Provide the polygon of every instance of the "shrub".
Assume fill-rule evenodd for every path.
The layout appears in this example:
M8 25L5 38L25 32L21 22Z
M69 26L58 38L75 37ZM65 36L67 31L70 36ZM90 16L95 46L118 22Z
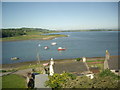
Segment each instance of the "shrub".
M61 74L54 74L53 76L49 76L49 80L47 81L46 82L46 86L48 86L52 88L62 88L62 85L66 83L67 81L71 80L76 79L76 76L72 74L68 73L63 73Z
M117 75L112 72L108 69L104 70L98 75L101 77L111 76L113 78L118 80L119 79L120 81L120 76Z
M75 60L79 61L83 59L82 58L78 58Z

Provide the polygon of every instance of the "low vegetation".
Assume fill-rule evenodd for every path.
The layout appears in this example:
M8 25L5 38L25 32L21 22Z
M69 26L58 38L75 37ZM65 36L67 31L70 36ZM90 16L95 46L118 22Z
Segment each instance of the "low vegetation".
M104 62L104 60L88 60L90 61L85 61L88 62Z
M42 34L49 33L54 33L58 31L51 31L46 29L36 28L18 28L16 29L2 29L2 41L10 41L21 40L25 40L34 39L32 40L36 39L45 40L52 39L58 37L66 37L67 35L52 34L50 35L44 35Z
M82 58L78 58L75 60L80 61L82 60Z
M76 76L72 74L68 73L63 73L61 74L54 74L53 76L49 76L49 81L46 81L46 86L48 86L52 88L62 88L63 84L65 84L67 81L76 79Z
M7 75L2 77L2 88L26 88L26 85L25 78L24 78L21 76L14 74L10 74L12 75Z
M91 79L86 76L78 76L74 78L71 78L70 76L74 77L73 73L72 75L71 73L69 77L69 74L70 73L64 73L60 75L61 74L54 74L54 75L49 77L49 81L46 82L46 85L51 87L52 88L106 88L104 89L111 88L119 88L119 85L118 85L120 78L119 80L119 76L116 75L109 70L104 70L98 74L95 75L93 79Z

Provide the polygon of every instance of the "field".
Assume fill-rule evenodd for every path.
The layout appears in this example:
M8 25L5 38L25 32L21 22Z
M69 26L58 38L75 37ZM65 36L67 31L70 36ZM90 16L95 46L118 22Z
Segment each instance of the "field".
M25 78L24 78L21 76L13 74L9 75L7 75L2 77L2 88L26 88Z
M57 37L67 37L67 35L23 35L23 36L9 37L3 38L2 41L11 41L24 40L48 40L53 39Z

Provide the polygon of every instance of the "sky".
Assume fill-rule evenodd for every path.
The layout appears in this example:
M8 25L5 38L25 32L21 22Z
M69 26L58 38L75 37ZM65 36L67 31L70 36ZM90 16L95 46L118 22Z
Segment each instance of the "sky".
M36 28L41 28L53 30L72 30L91 29L117 29L118 27L118 3L116 2L2 2L2 28L19 28L23 27Z

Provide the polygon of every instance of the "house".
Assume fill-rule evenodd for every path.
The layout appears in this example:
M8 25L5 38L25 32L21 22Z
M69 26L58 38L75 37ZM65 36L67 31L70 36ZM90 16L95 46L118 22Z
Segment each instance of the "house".
M61 73L65 72L72 73L78 75L89 70L87 68L85 64L86 63L76 61L74 60L65 60L63 61L55 62L54 68L54 72L57 73L61 74Z

